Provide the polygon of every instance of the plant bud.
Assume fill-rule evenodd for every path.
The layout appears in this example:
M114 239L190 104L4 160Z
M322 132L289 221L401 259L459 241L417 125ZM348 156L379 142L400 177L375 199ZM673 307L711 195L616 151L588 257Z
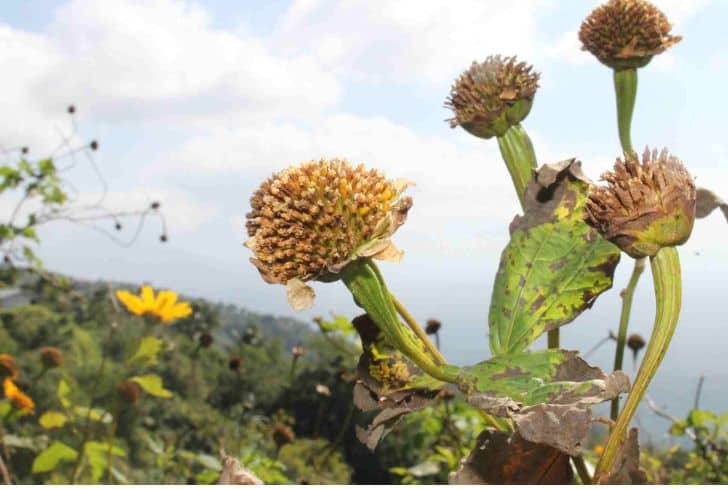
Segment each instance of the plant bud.
M0 380L5 378L16 379L18 371L16 363L14 359L11 355L7 354L0 354Z

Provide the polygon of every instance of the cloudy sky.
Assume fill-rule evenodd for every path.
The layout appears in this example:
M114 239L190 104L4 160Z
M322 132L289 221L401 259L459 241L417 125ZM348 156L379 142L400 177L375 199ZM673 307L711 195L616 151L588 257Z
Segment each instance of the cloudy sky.
M338 2L321 0L261 1L87 0L31 0L0 5L0 144L5 147L28 145L34 158L46 155L69 129L64 107L73 102L78 109L78 134L102 144L95 158L113 189L108 202L119 210L160 198L169 222L169 243L159 243L159 230L151 222L134 247L120 248L94 232L57 224L44 229L40 254L50 268L83 277L149 282L267 312L289 315L283 288L262 283L242 246L249 196L263 178L288 165L316 158L339 156L385 170L389 176L415 180L414 207L396 242L407 251L403 263L383 267L391 287L421 317L439 316L447 325L445 353L456 363L478 361L487 351L486 320L493 275L518 203L494 141L479 140L447 126L448 111L442 106L454 78L472 62L490 54L519 55L543 75L533 110L523 125L533 139L540 163L577 156L595 179L619 154L611 72L580 50L576 33L581 21L597 3L580 0ZM728 2L721 0L656 0L685 39L641 71L633 137L636 147L667 147L685 162L700 183L728 198L728 124L724 116L728 57L723 34ZM728 344L724 312L718 306L728 288L728 227L719 214L700 222L682 253L685 279L685 311L671 356L688 355L696 366L663 383L666 390L677 381L687 393L698 374L707 373L706 396L728 382L724 367L702 357L722 354L716 345ZM620 291L632 267L625 257L617 273L615 288L562 334L568 346L585 349L616 326ZM340 284L319 285L316 310L295 315L307 321L314 313L352 313L356 310ZM638 293L635 329L648 335L653 311L648 273ZM99 192L89 168L73 175L83 194ZM593 358L608 365L611 352Z

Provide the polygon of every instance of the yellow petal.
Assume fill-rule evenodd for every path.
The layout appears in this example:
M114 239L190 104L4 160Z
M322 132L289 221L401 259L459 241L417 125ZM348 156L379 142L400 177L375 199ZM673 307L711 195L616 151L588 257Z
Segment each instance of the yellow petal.
M192 314L192 308L188 302L181 302L176 304L171 308L169 310L170 314L172 315L174 319L179 319L184 318Z
M175 292L167 290L161 290L158 295L154 307L154 313L160 313L169 307L173 305L176 301L178 296Z
M152 310L155 306L155 301L154 292L151 286L145 284L141 289L141 299L144 305L148 310Z
M130 313L137 315L142 315L147 311L142 301L138 296L134 295L129 292L125 290L120 290L115 293L118 299L126 308Z
M5 378L3 382L3 388L4 394L6 398L11 399L16 395L19 390L15 383L9 378Z

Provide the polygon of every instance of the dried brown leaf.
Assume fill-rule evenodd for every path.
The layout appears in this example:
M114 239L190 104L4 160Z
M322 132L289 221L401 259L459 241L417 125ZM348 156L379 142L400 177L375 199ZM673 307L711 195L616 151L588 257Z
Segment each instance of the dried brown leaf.
M616 458L612 471L599 478L598 483L603 484L643 484L647 482L647 478L645 472L639 467L640 457L640 451L638 437L638 428L632 428L629 432L626 440L620 445L615 456Z

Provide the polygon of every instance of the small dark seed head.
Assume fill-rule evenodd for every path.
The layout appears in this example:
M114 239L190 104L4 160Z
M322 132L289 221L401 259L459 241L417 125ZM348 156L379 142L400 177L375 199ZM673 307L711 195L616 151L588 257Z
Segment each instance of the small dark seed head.
M67 109L67 112L70 114L74 114L76 110L75 106L73 105L69 105Z
M43 347L40 351L41 361L44 367L49 368L53 368L60 367L63 363L63 355L62 351L57 348L51 347Z
M242 365L242 359L236 356L229 359L228 366L231 371L239 371Z
M167 242L168 238L166 234L162 234L161 236L160 234L160 241L163 242Z
M644 338L640 335L635 333L629 336L627 340L627 345L630 349L634 351L635 354L641 350L646 344Z
M122 224L118 222L116 223L115 224L115 229L117 230L121 230L122 228Z
M89 146L92 151L97 151L99 146L97 141L96 140L92 140Z
M154 210L155 210L159 209L160 205L160 202L156 201L154 201L150 204L150 208Z
M198 341L200 346L204 348L208 348L209 347L213 344L214 340L213 336L209 333L207 332L203 332L205 333L200 334Z
M139 399L141 395L141 390L139 386L134 382L128 381L124 381L117 385L117 392L121 399L125 402L129 404L135 404Z
M11 355L7 354L0 354L0 380L1 380L7 377L13 379L17 377L18 370L14 359Z
M288 426L282 424L278 424L274 427L272 435L274 442L279 449L283 446L287 444L293 443L295 440L295 434L292 429Z
M425 329L426 333L432 335L437 334L441 327L442 326L440 321L436 319L428 319L426 323L426 327Z
M24 146L24 147L21 148L21 153L23 154L27 154L29 152L29 148Z

